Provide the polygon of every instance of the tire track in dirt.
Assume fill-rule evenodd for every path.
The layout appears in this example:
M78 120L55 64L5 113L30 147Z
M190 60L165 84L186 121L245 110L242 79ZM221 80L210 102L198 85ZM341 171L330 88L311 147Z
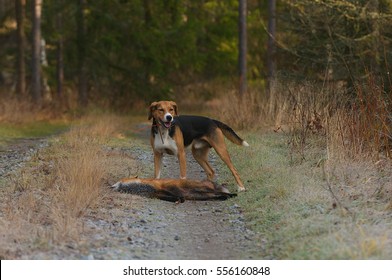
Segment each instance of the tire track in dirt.
M44 138L26 138L24 139L20 139L14 140L10 143L6 145L0 146L0 177L5 176L9 173L14 171L22 167L24 163L30 160L33 155L37 153L39 150L48 146L48 141Z

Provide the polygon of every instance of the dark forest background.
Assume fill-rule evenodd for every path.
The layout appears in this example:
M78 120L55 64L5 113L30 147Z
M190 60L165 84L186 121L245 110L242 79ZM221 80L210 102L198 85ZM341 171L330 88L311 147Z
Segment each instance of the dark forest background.
M139 102L147 103L156 99L171 98L181 87L201 83L213 83L217 81L237 86L239 82L238 60L239 54L239 0L169 0L165 1L145 0L14 0L0 0L0 82L1 94L31 100L37 106L47 101L61 101L73 95L83 107L93 101L111 106L128 105ZM350 95L357 84L368 80L369 76L373 76L388 93L391 85L390 68L392 61L392 0L286 0L276 1L248 0L246 16L247 24L247 80L250 88L255 88L263 96L266 92L267 81L290 82L310 81L316 84L333 84L342 89L345 94ZM276 30L269 31L271 18L276 24ZM202 96L207 99L215 94L206 92ZM271 4L276 5L276 10L268 9Z

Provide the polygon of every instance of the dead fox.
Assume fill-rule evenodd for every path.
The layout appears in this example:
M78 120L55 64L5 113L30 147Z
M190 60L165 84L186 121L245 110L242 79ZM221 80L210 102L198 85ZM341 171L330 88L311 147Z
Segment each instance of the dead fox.
M124 178L111 187L117 191L130 193L152 198L156 198L172 202L183 202L186 200L210 200L214 199L223 200L231 197L236 196L227 189L225 185L218 185L218 184L207 180L201 181L197 180L177 179L151 179L129 178Z

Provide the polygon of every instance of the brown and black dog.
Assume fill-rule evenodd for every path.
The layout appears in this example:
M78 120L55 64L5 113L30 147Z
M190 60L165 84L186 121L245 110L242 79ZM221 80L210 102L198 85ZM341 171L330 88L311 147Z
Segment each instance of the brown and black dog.
M206 180L202 181L179 179L149 179L129 178L125 178L113 185L112 188L118 191L134 194L147 197L160 199L173 202L183 202L186 200L209 200L216 199L223 200L237 195L231 193L224 185L220 185Z
M186 165L185 148L191 145L193 157L199 163L206 173L208 180L213 181L215 173L208 161L208 153L210 148L214 148L217 153L229 168L237 183L239 192L246 190L237 171L232 163L224 140L224 136L237 145L248 146L250 145L238 136L229 126L219 121L205 117L197 116L178 115L177 103L171 101L160 101L151 103L149 110L149 115L148 119L152 121L151 135L150 139L154 154L154 172L155 178L160 178L162 157L165 153L178 156L180 168L180 179L186 179Z

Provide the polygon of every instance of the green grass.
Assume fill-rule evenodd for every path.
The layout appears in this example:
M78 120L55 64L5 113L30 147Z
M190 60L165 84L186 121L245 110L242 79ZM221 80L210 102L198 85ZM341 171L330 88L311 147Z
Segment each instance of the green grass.
M239 147L229 144L230 155L248 190L235 198L235 202L241 206L249 227L260 237L260 248L265 258L282 259L392 259L392 228L388 227L392 222L390 206L390 199L379 199L371 194L380 187L379 183L381 174L385 190L391 182L392 175L384 176L385 171L374 171L371 165L364 164L356 166L349 162L342 163L326 161L326 154L317 138L310 140L305 152L306 158L303 162L291 161L290 148L287 144L287 135L272 133L241 133L251 146L249 148ZM335 199L333 198L323 175L323 164L329 164L326 170L330 177L330 184L336 197L344 207L334 206ZM235 184L232 175L222 166L220 179Z
M2 145L9 141L13 139L28 138L38 138L47 136L55 134L60 132L66 129L69 125L64 122L54 122L42 121L40 122L35 122L20 124L0 123L0 145Z

